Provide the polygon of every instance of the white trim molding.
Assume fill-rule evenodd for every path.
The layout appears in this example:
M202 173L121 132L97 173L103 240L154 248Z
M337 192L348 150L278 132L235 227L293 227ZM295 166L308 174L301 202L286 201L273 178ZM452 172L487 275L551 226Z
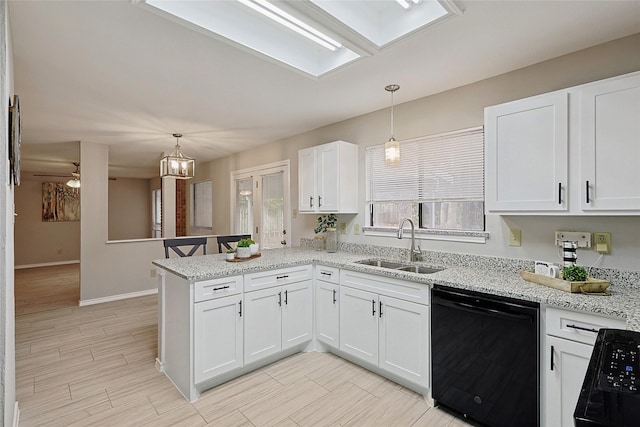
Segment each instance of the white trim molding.
M42 263L32 264L18 265L14 266L15 271L16 270L21 269L32 268L63 265L74 264L79 264L81 260L70 260L66 261L62 261L54 262Z
M156 294L158 293L158 288L148 290L129 293L110 296L91 299L83 300L79 300L79 306L85 306L110 302L127 299Z

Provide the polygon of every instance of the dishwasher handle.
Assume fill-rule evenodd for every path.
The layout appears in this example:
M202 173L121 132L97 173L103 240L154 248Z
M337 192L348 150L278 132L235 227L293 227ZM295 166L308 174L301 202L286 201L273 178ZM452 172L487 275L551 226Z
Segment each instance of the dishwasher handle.
M504 319L519 320L533 320L531 316L526 314L515 313L473 305L468 303L458 302L451 301L437 297L432 298L432 303L444 306L469 312L482 314Z

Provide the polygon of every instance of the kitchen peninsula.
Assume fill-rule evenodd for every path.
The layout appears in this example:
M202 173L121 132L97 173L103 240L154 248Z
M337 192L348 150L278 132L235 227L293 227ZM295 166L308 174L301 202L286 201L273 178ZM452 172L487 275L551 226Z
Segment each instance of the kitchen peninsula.
M445 267L441 272L421 274L355 263L371 258L408 260L407 250L359 245L349 250L332 253L295 248L262 251L261 257L245 262L226 262L223 254L157 260L153 262L159 274L159 352L157 364L189 401L197 400L200 392L299 351L330 351L426 395L429 390L429 344L428 311L430 286L436 284L540 303L542 308L551 307L603 320L602 326L619 327L640 331L640 298L633 289L637 284L638 273L610 271L613 296L599 297L567 293L521 280L517 269L531 269L534 262L423 251L423 261L416 264ZM338 307L346 289L352 290L359 287L380 296L379 301L386 297L426 309L426 317L415 318L420 326L426 354L421 346L411 353L420 353L420 360L406 360L407 368L398 373L383 365L383 355L371 360L354 351L358 343L346 345L338 339L338 330L347 341L349 334L343 323L349 319ZM336 332L333 342L321 329L327 316L334 316ZM378 306L369 299L369 311L394 309L392 305ZM326 289L328 299L327 312L322 305Z

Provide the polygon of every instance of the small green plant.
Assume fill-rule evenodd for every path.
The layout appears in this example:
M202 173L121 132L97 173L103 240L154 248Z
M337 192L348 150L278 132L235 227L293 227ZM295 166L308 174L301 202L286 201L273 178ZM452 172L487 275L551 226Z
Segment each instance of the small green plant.
M588 276L587 270L581 266L574 265L568 266L563 268L562 272L562 276L564 280L571 281L586 281Z
M322 215L317 218L316 222L316 226L314 230L316 234L325 232L330 228L335 228L337 223L337 218L335 214L328 214L326 215Z
M231 249L227 249L226 253L230 254L232 253L236 253L236 249L234 248L229 248Z
M237 247L248 247L256 242L251 239L252 238L248 238L246 239L242 239L238 241Z

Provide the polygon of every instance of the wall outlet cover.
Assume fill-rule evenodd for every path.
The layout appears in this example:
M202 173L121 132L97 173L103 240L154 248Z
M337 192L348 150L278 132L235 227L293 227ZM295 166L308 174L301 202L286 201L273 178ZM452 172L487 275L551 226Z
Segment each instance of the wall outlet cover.
M595 251L604 254L609 254L611 251L611 232L593 232L593 246Z
M521 230L519 229L510 229L509 232L509 246L521 247Z

